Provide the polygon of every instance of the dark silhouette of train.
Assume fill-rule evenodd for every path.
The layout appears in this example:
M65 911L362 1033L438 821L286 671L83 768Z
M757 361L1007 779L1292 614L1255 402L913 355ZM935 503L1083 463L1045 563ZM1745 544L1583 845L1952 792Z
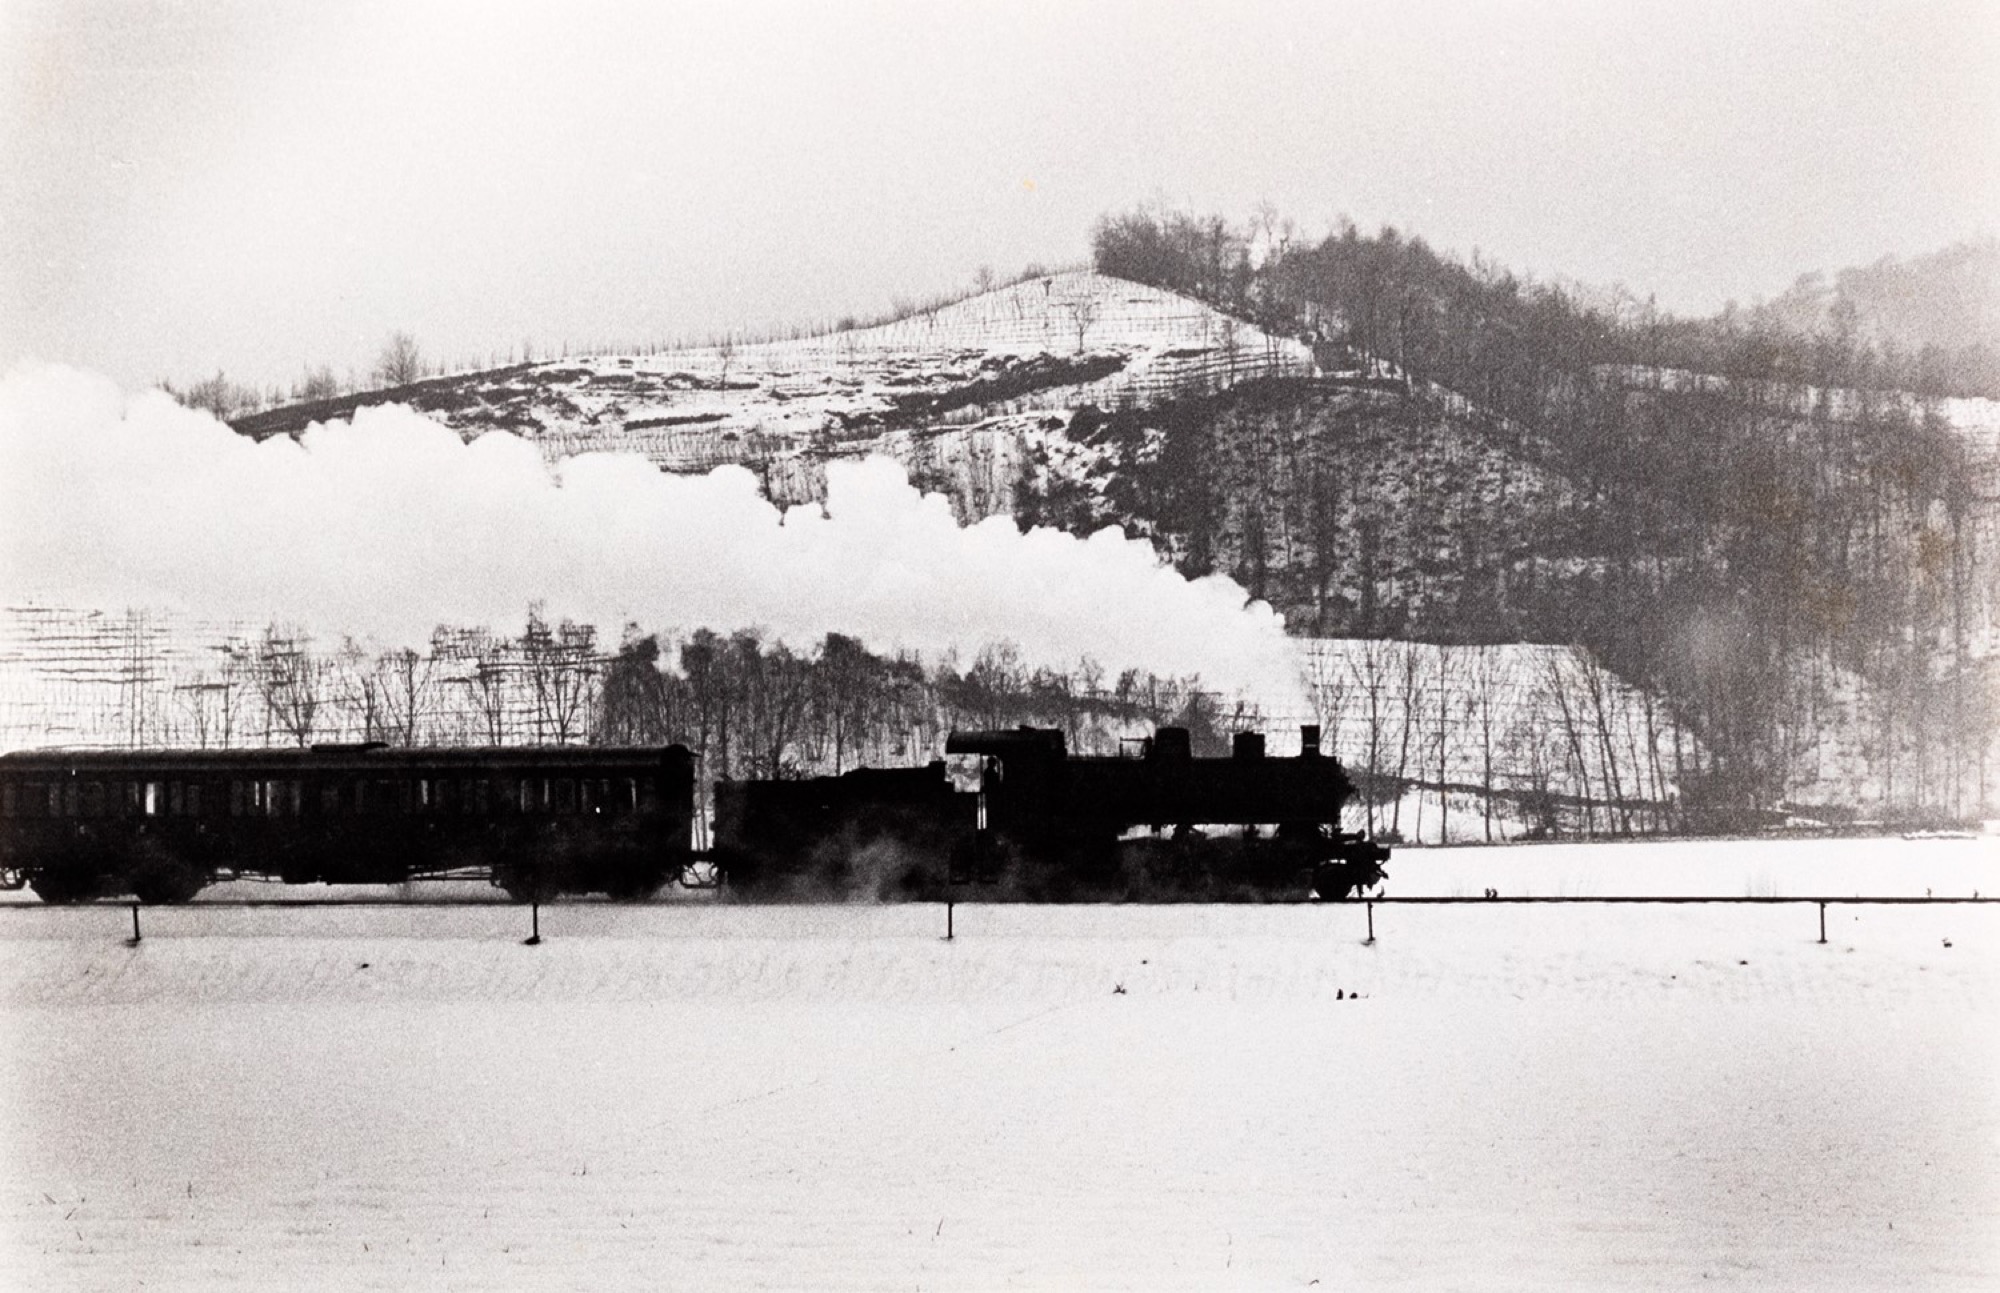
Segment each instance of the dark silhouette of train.
M1354 789L1337 760L1320 754L1318 728L1307 726L1297 757L1268 757L1261 733L1237 734L1231 757L1194 757L1186 728L1160 727L1134 757L1070 756L1061 730L1031 728L950 734L945 752L961 763L905 769L859 769L840 776L797 781L718 782L715 865L734 890L748 895L802 898L862 892L886 898L964 896L1051 901L1226 901L1308 896L1342 897L1383 880L1387 848L1341 829L1341 811Z
M395 749L369 743L293 750L140 752L37 752L0 755L0 872L53 903L129 892L145 902L183 902L217 879L256 878L296 883L379 884L481 873L519 899L597 892L628 899L650 894L685 869L692 821L693 758L685 748L606 749L600 748Z
M918 768L861 768L833 778L717 782L713 850L694 851L695 759L685 748L392 749L379 743L260 751L40 752L0 755L0 882L58 903L129 893L146 902L185 902L210 882L245 878L333 884L483 876L520 901L593 893L636 900L677 879L748 900L985 898L1051 901L1204 901L1343 896L1381 881L1388 849L1340 829L1341 807L1354 791L1337 760L1319 754L1317 729L1305 728L1300 756L1267 758L1260 734L1237 735L1231 758L1194 758L1185 729L1160 728L1135 757L1071 757L1059 730L952 733L946 759Z

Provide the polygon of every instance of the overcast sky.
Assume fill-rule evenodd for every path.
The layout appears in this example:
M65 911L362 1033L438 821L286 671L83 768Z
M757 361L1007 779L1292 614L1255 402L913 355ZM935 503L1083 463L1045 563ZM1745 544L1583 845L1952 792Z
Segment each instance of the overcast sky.
M1775 295L1797 275L2000 233L2000 3L1485 3L757 4L88 3L0 0L0 365L31 355L89 366L128 384L213 374L288 383L312 363L365 371L389 331L406 328L436 355L480 359L526 340L580 346L839 316L969 284L976 270L1081 260L1099 214L1157 200L1243 217L1262 199L1314 230L1345 213L1367 229L1386 223L1538 275L1622 283L1685 311Z

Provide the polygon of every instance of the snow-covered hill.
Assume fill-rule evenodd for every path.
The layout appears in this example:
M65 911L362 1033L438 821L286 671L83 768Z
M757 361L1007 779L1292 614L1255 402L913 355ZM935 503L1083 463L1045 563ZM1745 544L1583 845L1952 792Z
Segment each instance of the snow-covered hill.
M1035 278L885 324L797 339L719 344L639 354L609 354L436 379L399 389L276 410L238 420L239 429L256 436L298 432L311 422L345 416L370 403L405 401L466 435L502 429L530 439L552 461L595 450L638 452L670 472L702 472L727 463L759 470L772 501L788 503L823 497L826 459L880 452L895 456L922 484L945 489L964 520L1013 511L1020 475L1048 429L1062 427L1079 406L1113 409L1273 376L1311 376L1316 370L1311 350L1296 340L1274 337L1186 297L1084 270Z

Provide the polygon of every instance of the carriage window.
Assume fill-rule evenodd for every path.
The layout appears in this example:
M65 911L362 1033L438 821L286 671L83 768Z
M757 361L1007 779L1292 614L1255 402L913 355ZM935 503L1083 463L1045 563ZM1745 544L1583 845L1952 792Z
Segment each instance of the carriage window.
M245 784L239 780L231 780L230 785L230 816L243 816L245 811Z
M571 778L558 778L553 781L550 805L551 812L570 814L577 812L577 782Z
M62 784L62 798L61 807L62 815L72 817L77 816L79 812L79 787L77 782L70 780Z
M185 808L183 783L176 781L167 783L167 813L171 816L180 816L185 815Z
M12 780L0 782L0 816L11 817L17 815L17 786Z
M144 794L144 813L148 816L158 816L164 809L164 782L146 782Z
M321 814L328 816L337 815L341 808L341 787L339 783L330 780L321 783L319 789L319 804Z
M89 817L103 817L106 811L106 797L104 784L90 781L83 786L82 799L82 814Z
M600 811L603 798L600 787L605 783L590 779L583 779L578 784L580 809L586 813L595 813Z
M642 812L651 813L658 811L658 786L655 778L651 777L638 778L638 809Z
M462 801L463 811L469 814L484 816L488 810L488 782L483 779L469 779L462 784Z
M185 795L185 811L188 816L200 816L202 812L202 783L190 783L186 786Z
M619 784L619 792L615 806L622 811L636 811L638 804L638 785L635 778L622 778Z

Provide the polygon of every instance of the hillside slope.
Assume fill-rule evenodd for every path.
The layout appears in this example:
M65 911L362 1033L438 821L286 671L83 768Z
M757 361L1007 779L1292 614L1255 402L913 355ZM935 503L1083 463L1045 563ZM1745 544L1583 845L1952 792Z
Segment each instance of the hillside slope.
M350 417L358 406L404 402L469 436L500 429L530 439L551 461L594 450L638 451L669 472L699 472L730 463L758 469L774 502L794 502L823 496L826 458L886 451L905 463L919 482L951 494L963 520L1016 510L1016 481L1039 431L1064 423L1074 408L1143 406L1179 392L1221 389L1255 378L1312 375L1312 351L1171 292L1080 271L1032 279L880 326L793 340L725 344L650 354L592 356L433 379L402 387L261 412L233 423L247 436L295 435L312 422Z
M1994 802L2000 684L2000 503L1995 402L1808 385L1800 381L1592 362L1590 346L1544 353L1516 334L1533 323L1552 339L1594 324L1555 298L1479 281L1425 252L1407 291L1429 291L1418 314L1459 330L1412 334L1376 296L1333 296L1345 314L1307 302L1296 318L1264 309L1313 343L1276 335L1177 293L1082 271L1033 279L885 325L801 339L525 365L261 414L235 423L249 436L287 435L370 402L404 400L470 438L492 429L524 435L551 461L601 448L638 451L674 473L744 464L779 504L822 499L828 462L882 452L899 459L921 487L949 495L962 522L999 514L1080 533L1111 524L1146 537L1185 574L1226 573L1285 615L1292 633L1328 638L1578 644L1659 702L1715 754L1693 779L1741 808L1788 798L1899 805L1921 814ZM1443 384L1455 373L1484 374L1478 395ZM1359 265L1371 251L1350 237L1333 250ZM1454 356L1491 340L1490 364Z

